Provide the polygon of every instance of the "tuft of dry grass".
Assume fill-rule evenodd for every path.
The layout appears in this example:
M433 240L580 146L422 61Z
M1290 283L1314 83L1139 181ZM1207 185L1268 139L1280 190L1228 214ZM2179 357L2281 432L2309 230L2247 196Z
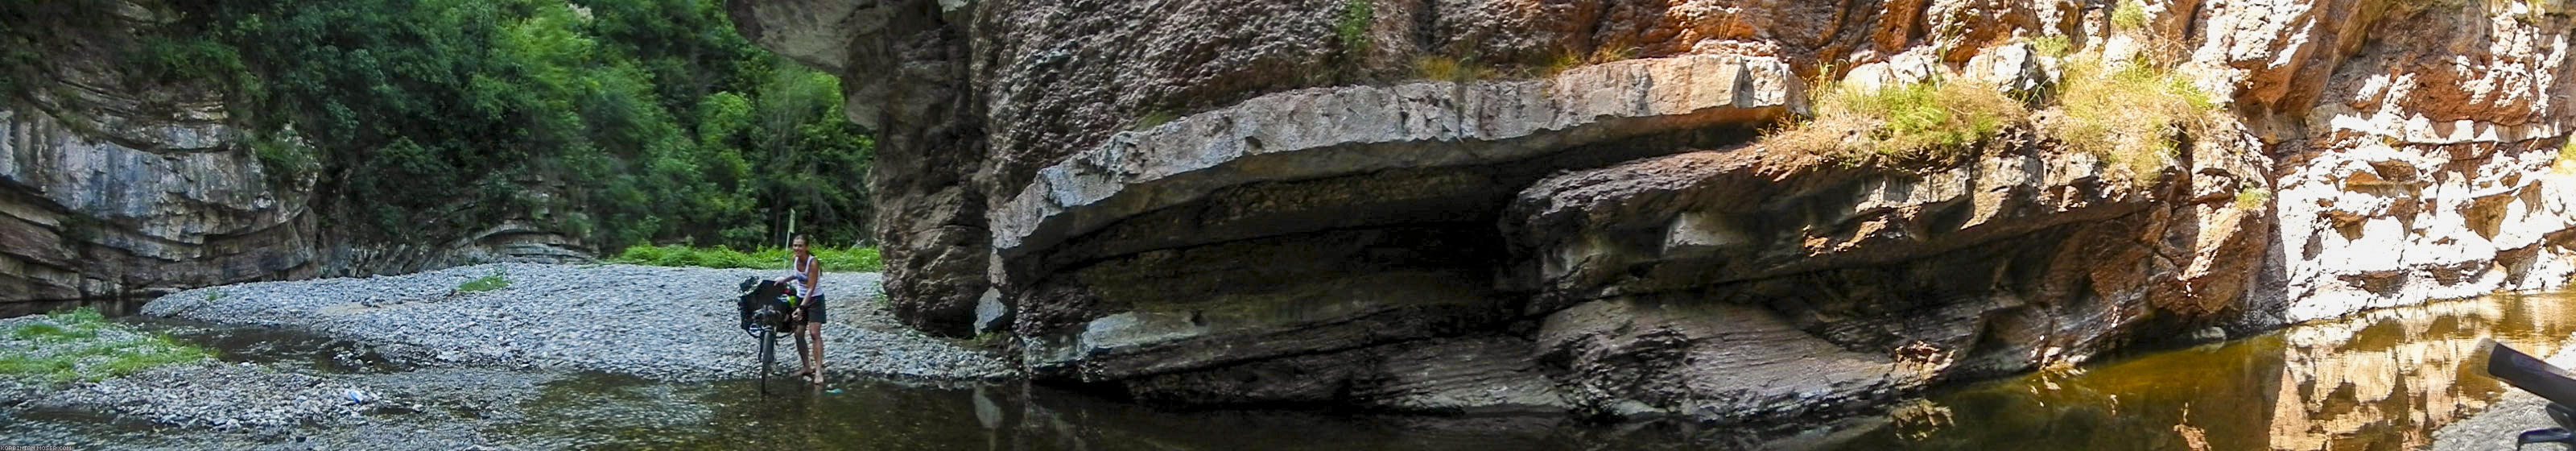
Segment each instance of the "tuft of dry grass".
M2212 97L2166 69L2138 60L2114 66L2096 55L2082 55L2068 60L2056 101L2062 114L2042 125L2042 131L2071 149L2094 154L2138 185L2152 184L2175 159L2179 148L2178 138L2185 133L2199 133L2208 127L2218 107Z
M1490 78L1494 75L1494 69L1479 64L1471 59L1461 59L1444 56L1434 55L1417 58L1414 65L1416 76L1422 79L1452 81L1472 81Z
M1586 54L1570 50L1557 53L1539 73L1545 76L1552 76L1577 67L1634 59L1639 49L1635 47L1623 47L1601 46L1595 48L1593 52Z
M1954 161L1980 142L2000 134L2007 127L2024 122L2030 114L2024 106L1993 87L1978 83L1935 80L1867 88L1840 83L1822 88L1813 101L1814 117L1804 122L1790 125L1767 136L1762 143L1771 149L1817 155L1850 166L1879 165L1936 165Z

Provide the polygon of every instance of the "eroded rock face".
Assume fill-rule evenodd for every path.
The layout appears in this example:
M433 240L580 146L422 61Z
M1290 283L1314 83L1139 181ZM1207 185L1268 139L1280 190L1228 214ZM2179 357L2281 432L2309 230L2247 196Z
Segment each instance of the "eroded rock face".
M123 296L272 277L309 275L314 261L312 224L303 202L306 190L273 190L270 179L246 149L233 149L234 129L221 123L224 113L220 105L164 99L131 99L104 91L105 86L66 82L79 97L51 97L0 110L0 127L7 137L0 145L0 213L0 293L0 315L24 314L52 307L52 302ZM185 108L159 118L140 110L156 101ZM81 119L66 123L53 111L80 111ZM84 130L113 130L106 137Z
M1895 1L1848 3L1706 0L1642 4L1524 0L1175 2L736 0L735 16L758 41L852 79L852 119L881 128L880 217L893 299L907 322L941 334L1008 331L1032 374L1165 403L1323 403L1440 412L1552 410L1742 422L1844 411L1944 381L2074 362L2131 343L2216 327L2241 331L2442 297L2560 285L2575 270L2564 140L2568 17L2501 3L2428 6L2374 0L2148 1L2139 21L2114 23L2118 2ZM2102 160L2017 129L1953 161L1906 168L1852 168L1754 145L1758 129L1803 111L1809 76L1872 85L1939 77L1981 79L2026 95L2050 90L2064 63L2046 50L2059 40L2074 48L2171 64L2226 107L2151 175L2111 175Z
M2207 276L2250 266L2213 261L2260 254L2266 223L2228 222L2236 238L2211 239L2175 217L2191 215L2214 219L2257 217L2231 200L2190 201L2188 181L2167 175L2160 184L2140 186L2114 178L2092 154L2059 152L2016 133L1947 168L1925 171L1849 168L1752 146L1672 155L1550 177L1517 194L1503 220L1518 278L1533 284L1525 314L1544 315L1539 341L1566 363L1567 375L1585 406L1616 415L1669 414L1725 421L1791 416L1891 397L1943 377L2011 373L2056 359L2075 359L2124 344L2140 329L2174 328L2235 304L2248 279Z
M2314 107L2281 112L2297 119L2270 150L2285 162L2274 170L2276 216L2283 225L2277 256L2285 289L2260 302L2282 321L2302 321L2439 298L2467 297L2496 290L2534 289L2564 284L2569 277L2570 179L2558 166L2570 116L2564 97L2571 87L2565 17L2510 5L2418 5L2390 2L2353 7L2384 10L2375 15L2320 15L2315 31L2283 36L2309 42L2293 51L2330 54L2284 77L2268 67L2247 71L2245 96L2313 97Z

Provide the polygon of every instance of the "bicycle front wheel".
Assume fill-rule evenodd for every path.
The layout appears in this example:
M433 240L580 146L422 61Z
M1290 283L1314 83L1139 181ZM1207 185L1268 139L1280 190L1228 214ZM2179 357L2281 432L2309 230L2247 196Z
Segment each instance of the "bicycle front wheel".
M777 339L775 334L770 332L766 327L759 327L756 332L760 339L758 348L759 366L759 389L766 394L766 382L770 375L774 359L774 352Z

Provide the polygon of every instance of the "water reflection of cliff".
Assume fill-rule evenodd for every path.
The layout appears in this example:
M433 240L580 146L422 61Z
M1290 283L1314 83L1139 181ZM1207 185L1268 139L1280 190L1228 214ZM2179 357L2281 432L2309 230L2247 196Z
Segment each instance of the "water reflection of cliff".
M2436 304L2421 308L2375 312L2356 320L2291 328L2283 336L2287 351L2278 386L2269 443L2273 449L2410 449L2429 443L2432 428L2483 409L2505 387L2484 374L2474 358L2482 338L2491 337L2523 350L2549 356L2576 326L2576 310L2560 298L2499 297L2482 300Z
M1891 417L1850 429L1819 431L1766 443L1735 430L1669 424L1583 427L1561 418L1421 418L1417 421L1359 420L1326 415L1233 412L1157 413L1057 399L1019 399L999 442L1058 449L1635 449L1756 447L1882 449L2405 450L2428 444L2433 428L2481 410L2505 388L2483 374L2475 352L2482 339L2492 338L2533 353L2554 354L2576 327L2576 298L2557 296L2501 296L2371 312L2339 321L2300 325L2252 338L2134 357L2066 376L2035 375L1978 384L1901 406Z
M2532 353L2552 354L2576 328L2576 297L2507 296L2371 312L2341 321L2302 325L2243 340L2136 356L2069 375L2037 375L1980 383L1899 405L1889 417L1852 419L1787 437L1679 422L1588 425L1560 416L1454 417L1353 416L1313 411L1169 411L1021 384L945 389L856 382L846 392L760 395L748 380L699 385L656 384L626 379L581 378L554 385L538 400L542 427L508 431L543 448L579 446L729 449L811 448L1052 450L1313 449L1384 450L1437 449L1520 450L1597 449L1943 449L2228 450L2411 449L2429 442L2432 428L2481 409L2505 388L2483 375L2473 354L2481 339L2491 337Z
M2486 337L2544 356L2554 352L2576 328L2576 299L2560 296L2498 296L2377 311L2338 321L2307 324L2248 339L2147 355L2092 368L2080 375L2055 378L2037 375L1980 384L1934 396L1930 400L1949 420L1929 425L1896 417L1840 446L1849 449L1984 449L2004 445L2037 449L2404 450L2428 444L2434 427L2481 410L2505 388L2483 374L2475 350Z

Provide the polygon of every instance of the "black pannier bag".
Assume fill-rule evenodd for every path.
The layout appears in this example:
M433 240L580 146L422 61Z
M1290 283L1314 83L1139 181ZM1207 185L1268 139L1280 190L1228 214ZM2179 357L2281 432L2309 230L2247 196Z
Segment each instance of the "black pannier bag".
M743 281L739 286L746 292L738 299L738 327L747 330L751 330L754 315L764 304L773 307L773 312L785 313L790 307L786 299L787 286L773 281L754 278ZM783 321L783 317L777 319Z

